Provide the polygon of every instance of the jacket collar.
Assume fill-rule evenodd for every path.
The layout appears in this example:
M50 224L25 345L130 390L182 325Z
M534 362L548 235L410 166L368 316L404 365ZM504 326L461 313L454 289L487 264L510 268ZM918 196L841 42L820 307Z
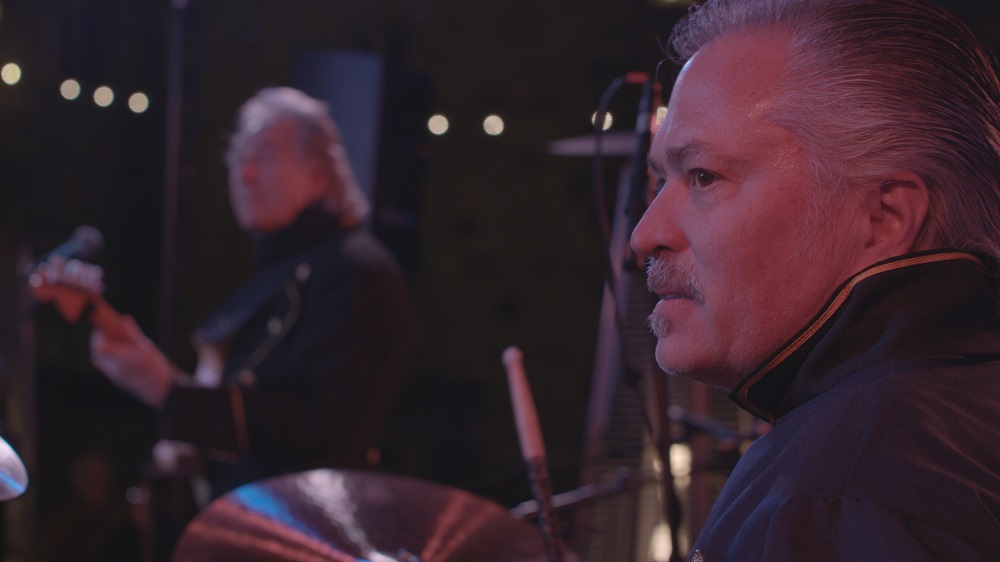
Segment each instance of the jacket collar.
M894 360L920 356L947 354L977 354L986 343L993 350L1000 349L1000 335L998 331L997 296L982 260L972 254L950 250L938 250L901 256L869 266L843 283L820 312L800 331L734 389L730 396L740 407L771 423L795 407L827 391L844 379L864 369Z
M300 215L289 225L273 233L262 235L253 236L254 246L253 259L255 268L260 269L282 260L288 256L312 244L316 241L339 231L347 231L340 226L337 218L326 211L319 202L306 207Z
M317 254L309 248L319 248L319 244L336 244L350 236L358 227L341 227L336 218L330 215L318 203L308 207L290 225L276 232L254 238L254 275L246 280L198 326L191 339L197 343L216 343L231 337L235 331L246 325L278 292L283 290L287 281L294 279L300 283L305 280L299 279L295 273L299 266L314 259ZM334 259L331 255L326 255L325 259Z

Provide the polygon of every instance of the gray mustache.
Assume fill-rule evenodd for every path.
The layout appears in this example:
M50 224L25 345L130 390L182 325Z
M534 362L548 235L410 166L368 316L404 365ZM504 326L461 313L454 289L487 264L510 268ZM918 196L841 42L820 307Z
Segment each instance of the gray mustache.
M682 295L697 301L702 301L703 294L699 283L691 267L685 266L674 260L650 258L647 265L647 286L650 291L656 294L674 293Z

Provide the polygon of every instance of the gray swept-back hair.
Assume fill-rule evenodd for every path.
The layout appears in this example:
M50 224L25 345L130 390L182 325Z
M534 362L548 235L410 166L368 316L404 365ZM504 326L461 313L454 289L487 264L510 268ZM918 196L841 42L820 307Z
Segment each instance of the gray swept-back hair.
M330 179L330 188L322 203L332 215L336 216L342 226L352 226L360 223L369 210L369 203L357 184L343 145L338 127L330 116L327 104L291 87L270 87L261 90L241 106L238 112L236 130L231 137L226 161L231 167L238 162L247 140L266 127L278 121L288 121L296 126L298 147L304 157L317 159Z
M808 151L819 185L831 188L827 194L880 182L895 171L909 170L919 175L929 188L930 210L915 244L914 250L950 247L980 252L1000 264L1000 89L994 59L962 21L924 0L709 0L695 7L677 24L667 45L667 55L682 64L713 39L733 33L780 33L790 37L788 66L771 120L799 136Z

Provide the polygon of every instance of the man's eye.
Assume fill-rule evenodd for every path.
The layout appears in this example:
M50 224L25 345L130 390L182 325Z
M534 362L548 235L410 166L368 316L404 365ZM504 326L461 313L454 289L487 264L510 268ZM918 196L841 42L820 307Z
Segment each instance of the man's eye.
M660 193L660 191L664 188L665 184L665 180L663 179L655 178L650 186L649 194L651 199Z
M692 173L693 182L700 187L707 187L716 181L719 178L713 173L703 169L695 169Z

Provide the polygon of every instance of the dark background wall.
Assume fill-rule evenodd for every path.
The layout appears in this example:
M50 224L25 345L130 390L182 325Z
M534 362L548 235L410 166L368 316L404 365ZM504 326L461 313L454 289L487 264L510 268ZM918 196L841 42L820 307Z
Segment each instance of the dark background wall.
M178 11L165 2L22 1L5 3L0 18L0 60L20 63L25 77L15 86L0 86L0 232L12 263L16 247L42 253L65 239L78 224L91 224L103 231L107 243L99 262L107 271L107 299L122 311L133 314L152 337L163 340L182 367L194 366L186 335L206 311L247 272L248 244L229 214L222 157L236 107L262 86L291 83L295 58L303 49L357 50L381 55L386 65L383 143L389 150L377 173L417 221L403 238L420 242L398 248L409 269L419 312L418 348L386 445L385 468L459 485L510 504L528 497L499 353L513 343L523 348L559 488L571 487L576 479L597 326L604 249L597 233L589 159L554 156L546 151L548 141L589 132L597 97L612 78L629 70L650 70L659 59L656 41L682 10L657 7L640 1L532 2L358 2L247 0L195 1ZM141 463L156 425L151 416L109 385L88 365L85 328L68 326L46 308L37 314L39 467L33 478L43 512L63 494L66 466L76 453L94 445L110 451L131 468ZM168 65L182 56L181 140L175 240L163 240ZM624 88L615 101L623 111L618 127L631 128L639 89ZM86 98L99 83L114 87L119 97L111 107L99 108ZM447 114L452 128L441 138L426 134L424 124L431 111ZM135 89L149 93L151 110L137 116L124 107L124 97ZM504 116L507 131L497 138L483 134L480 123L489 112ZM84 85L82 98L69 102L58 95L58 83L71 76ZM164 243L178 251L175 269L162 270ZM184 34L181 51L170 42L179 29ZM177 305L161 310L163 298Z
M408 266L419 311L418 349L386 445L385 468L459 486L510 505L528 498L500 357L507 344L523 347L558 492L576 484L598 321L605 249L598 233L590 159L554 156L546 150L547 142L590 132L590 117L604 88L617 76L632 70L652 71L660 58L657 44L686 7L643 0L505 1L194 0L177 10L165 0L5 0L0 7L0 62L17 61L25 75L17 86L0 85L0 237L7 298L0 297L3 337L12 332L18 304L14 264L19 251L41 252L63 241L78 224L93 224L104 232L108 301L134 316L152 337L162 339L182 367L194 365L185 337L201 316L247 272L248 245L228 212L222 156L236 107L260 87L290 83L295 56L304 49L360 50L382 56L387 65L380 179L389 202L411 212L416 223L399 231L381 225ZM47 309L37 314L38 466L32 476L41 516L65 493L67 463L89 446L109 450L134 477L156 428L152 416L106 383L88 364L85 328L67 326ZM175 239L163 240L169 62L182 61L181 134ZM996 2L941 2L970 22L987 42L998 44ZM626 87L615 97L616 129L632 128L639 89ZM85 97L99 83L115 87L120 97L110 108L98 108ZM135 89L149 93L151 109L138 116L126 110L123 97ZM58 83L70 76L84 83L84 97L71 103L58 96ZM439 138L421 129L430 112L446 113L452 128ZM499 138L483 135L480 123L489 112L502 115L508 128ZM178 253L175 268L162 270L164 244ZM183 31L181 49L172 51L171 34Z

